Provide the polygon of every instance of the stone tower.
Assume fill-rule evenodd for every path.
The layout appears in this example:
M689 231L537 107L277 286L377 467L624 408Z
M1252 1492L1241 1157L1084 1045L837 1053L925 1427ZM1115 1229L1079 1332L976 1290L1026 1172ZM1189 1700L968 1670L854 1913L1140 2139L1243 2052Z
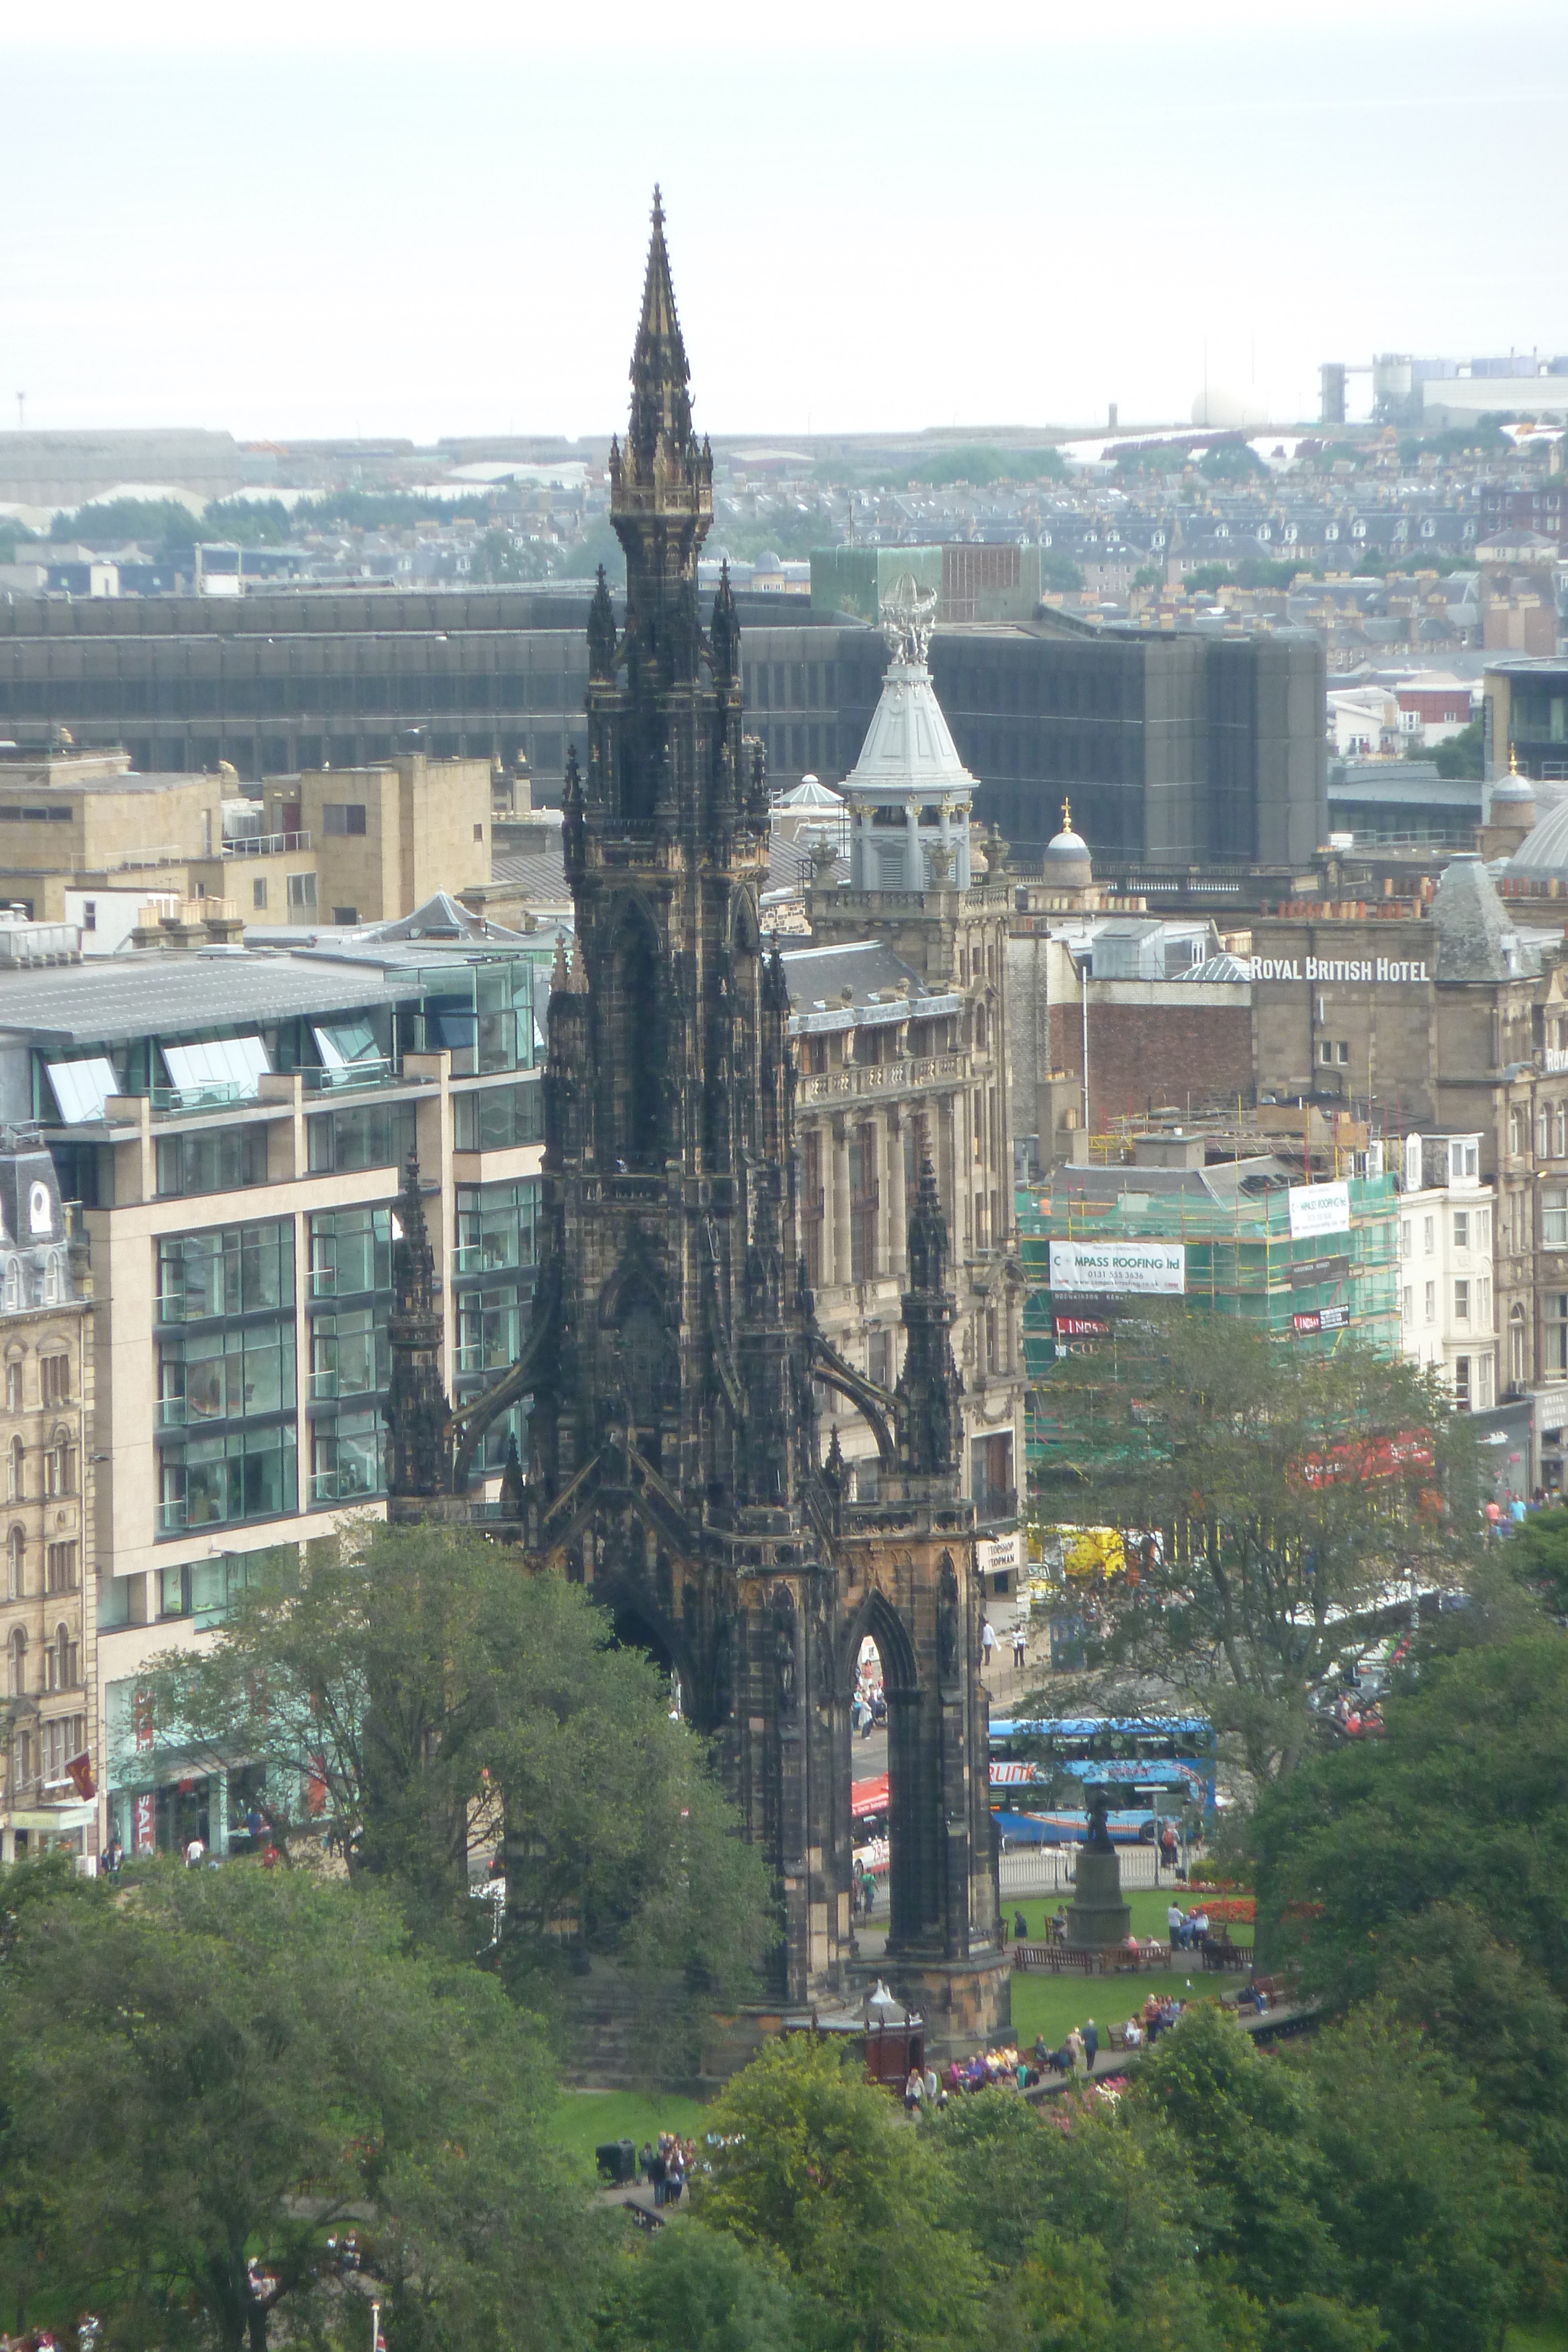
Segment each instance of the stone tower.
M492 1399L533 1396L522 1535L534 1562L581 1582L677 1674L686 1716L716 1738L730 1791L777 1873L786 1931L774 1991L782 2007L855 1994L849 1708L859 1642L870 1629L882 1646L892 1711L894 1914L885 1974L926 2009L934 2047L963 2046L1007 2021L1007 1974L998 1954L970 1506L959 1499L952 1417L958 1385L943 1315L941 1234L912 1271L911 1302L923 1333L895 1399L834 1355L816 1326L800 1258L788 993L780 958L764 948L758 911L768 867L766 780L743 742L738 619L726 576L704 621L697 597L697 555L712 518L712 457L695 434L657 191L626 435L611 451L611 516L628 561L623 621L601 575L589 612L588 764L568 769L562 830L577 935L570 962L559 958L549 1001L539 1285L527 1350ZM820 1464L812 1382L841 1388L872 1421L888 1470L885 1500L848 1507ZM458 1485L478 1430L472 1421L456 1456Z

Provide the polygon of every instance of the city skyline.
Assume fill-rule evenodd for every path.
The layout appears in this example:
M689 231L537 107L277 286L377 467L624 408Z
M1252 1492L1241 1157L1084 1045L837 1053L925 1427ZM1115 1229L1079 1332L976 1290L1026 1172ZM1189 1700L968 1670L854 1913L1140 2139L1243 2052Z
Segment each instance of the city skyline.
M753 435L1101 425L1113 400L1124 422L1186 421L1205 382L1284 423L1315 415L1320 361L1365 362L1375 349L1568 349L1568 310L1552 259L1550 207L1521 194L1505 239L1493 209L1455 198L1481 165L1546 142L1568 70L1568 34L1553 11L1516 0L1483 54L1458 10L1281 11L1262 36L1228 5L1122 16L1113 47L1074 21L1041 41L1007 7L965 53L941 48L932 11L906 9L883 46L828 47L821 11L795 16L784 54L698 10L676 51L652 47L629 13L601 16L596 47L469 12L463 46L427 57L400 18L370 38L356 0L328 12L313 38L300 9L285 10L265 52L244 18L230 35L198 29L182 0L162 0L130 51L93 47L91 6L59 37L35 13L0 39L10 93L10 236L0 249L0 429L37 428L201 423L254 437L608 433L617 425L618 325L636 294L638 221L661 180L706 431ZM710 127L697 148L672 132L676 95Z

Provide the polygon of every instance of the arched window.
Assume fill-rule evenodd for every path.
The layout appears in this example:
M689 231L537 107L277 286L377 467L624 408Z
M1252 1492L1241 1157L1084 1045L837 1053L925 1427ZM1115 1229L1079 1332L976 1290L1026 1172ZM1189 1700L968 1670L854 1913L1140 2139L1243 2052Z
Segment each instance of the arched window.
M5 1391L6 1411L11 1413L18 1413L23 1410L22 1365L19 1360L7 1363L5 1370Z
M14 1255L5 1257L3 1297L5 1312L16 1312L21 1306L21 1295L20 1259Z
M11 1442L7 1460L7 1492L9 1499L16 1501L25 1499L25 1450L21 1437L16 1435Z
M57 1304L61 1296L61 1261L59 1252L51 1250L46 1255L44 1273L43 1297L46 1304Z
M75 1686L78 1676L78 1645L66 1623L62 1622L57 1626L56 1633L46 1653L46 1688L49 1691L64 1691Z
M611 1055L608 1076L614 1090L612 1100L616 1156L632 1169L651 1170L657 1165L660 1147L659 981L657 944L645 916L638 906L626 906L612 943L609 1014Z
M70 1492L70 1456L68 1433L62 1430L57 1430L45 1454L45 1495L51 1498L65 1496Z
M10 1635L7 1649L7 1693L12 1698L26 1696L26 1634L23 1628L16 1627Z
M25 1536L22 1528L15 1527L9 1532L7 1542L7 1599L16 1600L25 1597Z
M1510 1380L1516 1388L1522 1386L1527 1378L1527 1329L1523 1307L1516 1304L1511 1312L1509 1335L1510 1340Z

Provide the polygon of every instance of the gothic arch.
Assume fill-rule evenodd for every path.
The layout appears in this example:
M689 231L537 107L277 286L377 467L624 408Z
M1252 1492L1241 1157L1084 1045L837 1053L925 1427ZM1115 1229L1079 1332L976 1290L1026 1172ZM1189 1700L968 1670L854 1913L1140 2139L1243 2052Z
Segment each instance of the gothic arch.
M731 900L730 921L730 943L733 952L755 958L760 948L760 929L757 908L751 891L742 887L735 889Z
M890 1696L919 1693L919 1673L913 1643L904 1621L878 1587L870 1587L847 1623L839 1646L837 1695L847 1701L852 1692L861 1643L869 1633L875 1642L882 1662L884 1685Z
M689 1718L697 1701L698 1688L695 1658L684 1628L660 1606L655 1596L631 1577L616 1572L607 1578L597 1574L592 1589L592 1599L610 1614L622 1645L643 1647L657 1658L662 1654L680 1680L683 1715ZM640 1627L650 1639L640 1640L634 1629Z
M612 1092L608 1102L612 1160L632 1171L656 1169L662 1157L661 1116L661 977L664 961L658 923L642 893L627 892L613 902L608 933L606 1019L610 1029L604 1067Z

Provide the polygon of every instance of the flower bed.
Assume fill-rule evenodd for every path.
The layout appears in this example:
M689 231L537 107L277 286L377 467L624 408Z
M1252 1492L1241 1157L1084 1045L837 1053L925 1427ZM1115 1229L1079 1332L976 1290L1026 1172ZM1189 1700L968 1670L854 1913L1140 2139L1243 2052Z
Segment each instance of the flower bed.
M1205 1903L1205 1908L1211 1925L1256 1925L1256 1898L1250 1895L1220 1897Z

